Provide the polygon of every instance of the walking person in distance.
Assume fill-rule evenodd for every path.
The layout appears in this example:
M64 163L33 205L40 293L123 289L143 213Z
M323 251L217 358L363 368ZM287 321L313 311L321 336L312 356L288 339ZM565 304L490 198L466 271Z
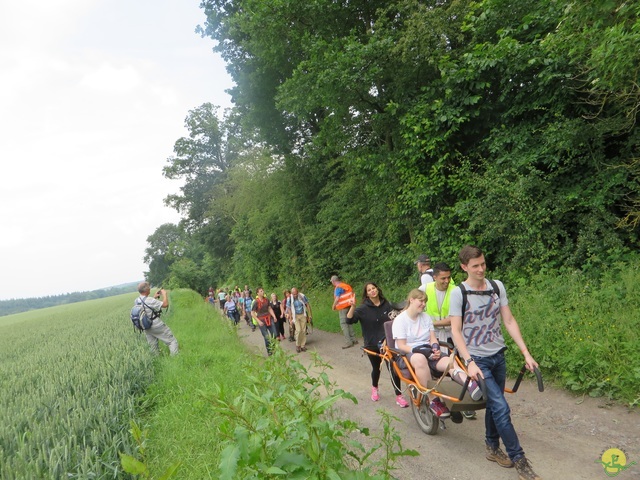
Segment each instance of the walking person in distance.
M358 342L355 336L353 326L347 322L347 311L351 305L351 301L355 296L351 286L341 281L338 276L333 275L330 280L334 288L334 301L332 306L332 310L338 310L340 325L345 339L345 343L343 349L349 348L357 344Z

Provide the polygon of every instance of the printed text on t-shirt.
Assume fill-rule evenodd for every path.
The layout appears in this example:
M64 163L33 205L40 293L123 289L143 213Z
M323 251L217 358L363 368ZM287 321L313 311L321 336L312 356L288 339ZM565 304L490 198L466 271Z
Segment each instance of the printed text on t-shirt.
M490 299L488 303L475 310L465 312L463 328L463 334L466 340L467 345L479 346L493 342L496 337L502 336L501 327L500 322L498 318L500 311L499 305L496 301L496 295L491 295Z

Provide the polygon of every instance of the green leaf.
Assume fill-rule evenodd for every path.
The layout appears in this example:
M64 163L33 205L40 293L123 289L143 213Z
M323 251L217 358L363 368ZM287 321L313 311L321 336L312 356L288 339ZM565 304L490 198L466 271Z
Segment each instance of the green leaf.
M221 460L219 466L219 470L220 480L233 480L235 479L238 462L240 455L240 449L235 445L230 445L224 449L221 454Z
M133 457L124 453L120 453L121 464L124 470L128 473L133 475L137 475L146 474L148 471L146 465Z

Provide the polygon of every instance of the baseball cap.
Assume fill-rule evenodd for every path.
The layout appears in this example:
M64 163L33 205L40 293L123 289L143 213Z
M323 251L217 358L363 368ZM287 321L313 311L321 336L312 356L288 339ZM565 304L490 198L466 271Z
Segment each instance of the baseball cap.
M335 275L333 275L330 280L331 283L335 282L333 281L338 281L339 279L339 277Z
M427 255L423 254L421 255L420 255L414 263L414 264L421 263L430 263L431 261L429 257Z

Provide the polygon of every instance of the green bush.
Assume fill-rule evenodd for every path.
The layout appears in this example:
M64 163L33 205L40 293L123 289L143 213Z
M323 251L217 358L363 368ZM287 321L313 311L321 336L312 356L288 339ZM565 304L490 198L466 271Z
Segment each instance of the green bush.
M640 269L637 265L624 264L615 266L603 271L597 280L578 272L565 275L538 274L527 283L510 292L512 307L530 351L539 363L544 376L575 392L621 400L632 405L640 402L640 369L637 365L636 356L640 346L640 335L638 331L640 317L634 285ZM508 354L513 373L521 366L522 358L514 344Z
M218 471L220 480L230 480L255 478L324 479L390 479L394 461L398 456L416 453L402 450L399 435L389 428L391 417L383 416L383 434L368 449L358 440L370 432L351 421L335 418L331 410L334 403L341 399L347 399L357 403L355 397L342 390L335 390L325 371L330 366L322 363L318 356L314 356L313 370L322 372L314 375L278 347L275 354L267 360L258 373L247 376L248 387L231 400L220 388L210 398L216 413L224 418L219 430L227 446L222 453ZM378 461L372 461L372 454L384 447Z

